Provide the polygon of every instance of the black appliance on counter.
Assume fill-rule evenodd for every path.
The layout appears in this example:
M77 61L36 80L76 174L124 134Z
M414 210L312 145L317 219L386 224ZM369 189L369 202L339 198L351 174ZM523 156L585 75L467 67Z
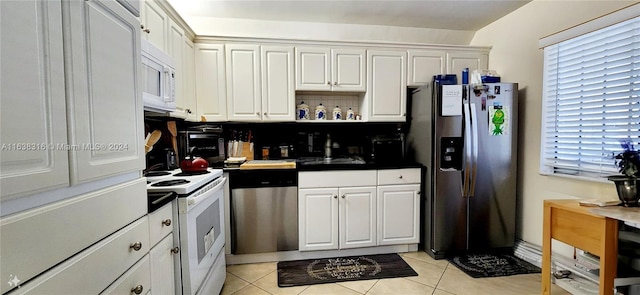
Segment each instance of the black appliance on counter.
M193 156L198 156L207 160L209 166L222 166L222 164L226 158L225 153L225 141L223 135L223 128L219 125L200 125L187 128L186 130L178 132L178 153L180 157L177 162L181 162L190 152L195 147Z

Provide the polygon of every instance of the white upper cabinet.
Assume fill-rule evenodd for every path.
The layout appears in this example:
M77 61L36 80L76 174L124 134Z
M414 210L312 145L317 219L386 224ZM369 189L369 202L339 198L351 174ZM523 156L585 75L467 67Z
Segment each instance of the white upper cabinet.
M446 73L446 52L434 50L430 51L426 50L408 50L408 73L407 86L419 86L431 83L434 75L442 74Z
M141 5L140 18L140 27L143 33L142 37L160 49L166 52L168 48L168 44L166 35L166 31L168 27L169 17L153 0L144 0Z
M296 47L296 90L337 91L345 91L364 92L366 89L365 71L366 67L365 62L366 51L363 49L332 49L320 47Z
M368 121L406 122L406 77L407 71L406 69L407 51L389 51L369 50L367 53L368 75L367 82L367 91L366 95L369 102L368 109Z
M332 66L331 70L332 74L332 91L353 91L362 92L366 91L366 51L357 49L332 49Z
M60 1L0 1L0 25L3 29L0 33L1 54L0 119L0 131L2 148L0 154L0 181L1 191L0 200L5 201L23 195L58 187L63 187L69 185L68 162L68 152L62 148L55 148L55 144L67 144L67 135L61 6ZM25 116L27 109L30 116Z
M175 71L175 89L174 87L176 102L175 100L176 107L175 111L171 113L171 117L186 118L188 109L187 102L185 95L185 89L184 85L186 81L185 78L184 55L184 38L186 38L183 29L171 19L168 19L167 42L167 48L166 52L172 58Z
M227 94L227 109L229 121L257 121L262 119L261 111L262 93L260 86L261 82L260 61L260 48L258 45L226 44L225 47L226 72Z
M261 105L263 121L293 121L295 117L294 63L294 51L293 46L261 46L261 69L262 91L262 103Z
M469 68L469 83L471 83L471 73L475 70L482 70L488 68L488 52L476 52L478 51L461 52L451 51L447 53L447 74L456 74L457 78L458 84L462 83L461 71L465 68Z
M196 91L195 76L195 48L194 43L185 36L183 39L183 70L182 81L183 89L182 93L184 98L180 100L185 106L181 106L184 110L186 120L191 121L201 121L197 111Z
M205 122L227 121L226 98L226 94L224 45L220 44L211 44L195 43L195 74L197 111Z
M69 12L69 30L64 40L68 43L65 62L68 68L67 75L67 99L70 121L69 132L71 145L85 148L71 149L71 184L80 183L128 172L144 170L145 161L143 150L143 116L142 93L139 82L140 52L140 36L139 21L124 8L115 2L97 1L72 1L67 4Z

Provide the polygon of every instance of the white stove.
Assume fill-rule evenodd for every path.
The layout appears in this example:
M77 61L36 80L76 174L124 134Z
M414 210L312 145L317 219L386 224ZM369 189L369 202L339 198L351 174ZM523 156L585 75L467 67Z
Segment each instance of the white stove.
M147 173L147 192L175 192L180 196L188 195L210 182L221 177L223 173L222 169L216 169L210 168L206 171L195 173L183 173L180 168L170 171L154 171Z
M190 295L219 294L221 290L226 277L224 250L225 237L224 224L224 185L226 181L222 169L214 169L210 168L202 173L184 173L179 169L168 171L157 171L147 173L147 193L163 193L174 192L178 194L177 203L177 221L174 225L174 240L180 243L180 269L176 276L177 294Z

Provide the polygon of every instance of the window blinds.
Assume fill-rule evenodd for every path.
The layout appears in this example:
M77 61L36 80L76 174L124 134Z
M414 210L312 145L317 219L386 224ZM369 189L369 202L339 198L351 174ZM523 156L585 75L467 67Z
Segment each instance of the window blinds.
M544 48L544 61L542 127L541 174L565 174L595 178L618 173L612 156L622 151L620 140L624 139L631 140L639 150L640 138L640 16L581 36L579 36Z

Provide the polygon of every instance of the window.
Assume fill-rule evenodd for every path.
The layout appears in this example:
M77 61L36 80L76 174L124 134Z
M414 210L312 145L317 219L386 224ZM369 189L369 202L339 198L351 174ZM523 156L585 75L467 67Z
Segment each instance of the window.
M571 175L595 179L618 173L614 163L613 155L621 151L620 140L632 141L637 149L640 149L640 16L548 46L544 48L543 97L541 150L541 174L556 174Z

